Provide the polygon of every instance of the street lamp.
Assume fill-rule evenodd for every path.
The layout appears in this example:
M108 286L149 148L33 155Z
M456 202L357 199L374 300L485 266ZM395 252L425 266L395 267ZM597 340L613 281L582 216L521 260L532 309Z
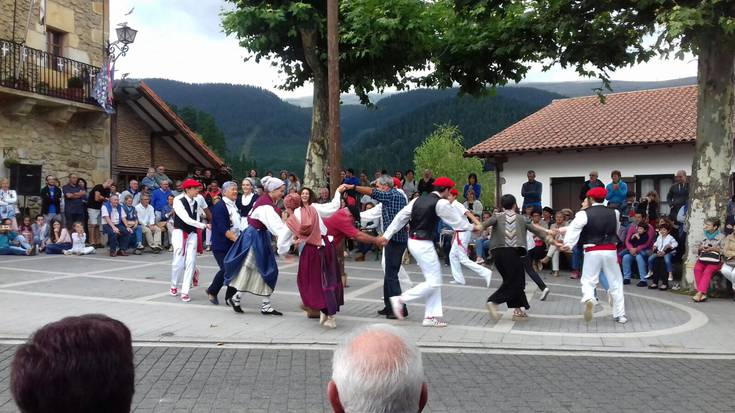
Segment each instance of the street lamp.
M129 49L129 45L133 43L137 34L137 31L128 26L127 23L120 23L116 29L116 33L118 40L109 44L108 51L112 61L116 61L121 56L125 56Z

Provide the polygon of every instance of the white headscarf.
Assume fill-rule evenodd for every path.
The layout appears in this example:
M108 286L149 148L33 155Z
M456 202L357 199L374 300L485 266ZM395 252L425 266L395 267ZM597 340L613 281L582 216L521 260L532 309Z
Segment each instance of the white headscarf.
M271 192L285 185L285 184L281 179L267 176L263 178L262 177L261 182L266 192Z

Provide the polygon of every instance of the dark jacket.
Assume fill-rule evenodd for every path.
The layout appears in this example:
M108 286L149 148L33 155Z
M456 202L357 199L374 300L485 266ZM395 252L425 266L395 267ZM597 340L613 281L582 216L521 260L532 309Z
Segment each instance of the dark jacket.
M598 187L605 187L604 183L601 180L597 179L597 180L593 182L589 180L585 181L581 188L579 197L580 201L582 201L587 198L587 193L590 189Z
M245 205L244 206L242 202L243 194L239 193L238 194L235 204L240 213L241 217L247 217L252 208L257 200L259 196L254 193L249 204Z
M667 196L667 200L669 204L677 209L687 203L689 195L689 187L688 183L682 184L676 183L670 187Z
M55 194L52 202L50 192L48 185L41 189L42 207L42 214L48 214L50 205L53 203L56 209L56 213L59 214L61 213L60 205L62 196L62 191L60 187L55 187Z
M211 226L212 235L211 236L211 241L212 251L225 253L229 250L233 243L224 234L231 229L231 221L225 202L219 202L211 208L212 219Z
M529 204L541 204L542 186L541 182L537 181L532 182L525 182L522 186L521 193L524 199L523 203L523 207L525 210L525 206Z

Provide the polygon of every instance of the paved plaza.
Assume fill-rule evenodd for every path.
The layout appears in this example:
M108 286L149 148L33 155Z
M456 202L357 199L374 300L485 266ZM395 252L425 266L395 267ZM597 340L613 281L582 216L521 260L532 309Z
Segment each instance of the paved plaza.
M327 412L324 388L330 376L331 348L345 333L368 324L387 321L375 314L382 306L382 273L377 261L346 262L350 288L346 288L346 304L337 317L337 330L323 330L316 320L307 320L298 308L300 302L296 284L297 262L280 262L280 276L272 304L286 314L282 317L260 315L258 297L249 296L243 305L246 314L237 314L224 305L214 306L207 301L205 290L217 268L210 253L200 257L201 285L193 289L190 304L168 295L171 253L112 258L100 254L82 257L62 256L5 257L0 264L0 340L1 411L16 411L7 391L9 365L15 346L40 326L68 315L103 313L127 323L133 333L137 363L135 411L176 411ZM483 280L469 275L467 286L449 284L449 269L444 267L443 298L447 328L421 328L423 305L410 305L407 321L388 321L406 330L422 347L430 390L430 412L475 411L735 411L735 302L723 299L696 304L684 295L625 286L627 313L631 320L627 325L614 324L604 291L592 322L582 322L578 281L543 274L552 291L544 303L530 279L526 285L531 307L529 320L512 322L509 311L497 322L491 320L483 307L487 297L500 283L500 275L494 275L490 291L483 286ZM407 266L413 282L423 279L415 265Z

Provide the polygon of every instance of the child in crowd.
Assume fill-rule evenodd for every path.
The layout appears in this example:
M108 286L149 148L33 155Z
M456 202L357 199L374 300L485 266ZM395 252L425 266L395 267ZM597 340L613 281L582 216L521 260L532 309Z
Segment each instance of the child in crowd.
M46 240L48 236L48 226L43 215L40 214L35 217L35 223L32 224L33 242L32 242L40 251L44 251L46 246Z
M7 218L0 221L0 255L34 255L36 249L24 241L25 239L12 230L12 219ZM18 242L21 246L15 246Z
M649 271L646 277L648 279L653 278L653 282L648 288L652 289L659 288L662 290L666 290L669 284L673 283L672 259L675 253L678 243L671 234L672 228L667 224L659 225L658 234L659 234L654 243L652 253L648 260L648 265ZM657 258L663 258L668 276L666 281L661 277L659 284L659 274L654 275L653 269Z
M637 247L644 244L648 243L648 224L642 222L637 225L636 233L631 236L630 242L633 247Z
M694 268L694 273L697 292L693 298L694 302L703 302L707 300L707 294L712 276L721 268L721 254L724 237L720 230L720 219L715 217L705 219L704 228L704 239L695 246L698 253L698 258Z
M559 261L560 253L559 248L555 245L555 241L562 242L564 237L563 233L557 233L556 237L551 236L546 240L549 247L546 256L541 261L542 265L547 264L550 260L552 263L552 276L559 277ZM555 221L551 225L550 230L556 231L568 225L568 223L565 219L565 215L560 211L555 214Z
M487 259L487 255L489 251L490 241L491 228L481 231L478 238L475 241L475 248L477 256L476 263L483 264ZM483 211L482 216L482 221L484 222L490 219L492 215L490 211Z
M22 220L22 224L20 225L19 230L20 235L24 237L27 243L33 244L33 239L32 224L30 216L24 216Z
M62 252L66 255L84 255L91 254L95 253L95 249L93 246L85 247L86 237L82 223L76 222L73 226L74 231L71 235L72 241L72 248Z

